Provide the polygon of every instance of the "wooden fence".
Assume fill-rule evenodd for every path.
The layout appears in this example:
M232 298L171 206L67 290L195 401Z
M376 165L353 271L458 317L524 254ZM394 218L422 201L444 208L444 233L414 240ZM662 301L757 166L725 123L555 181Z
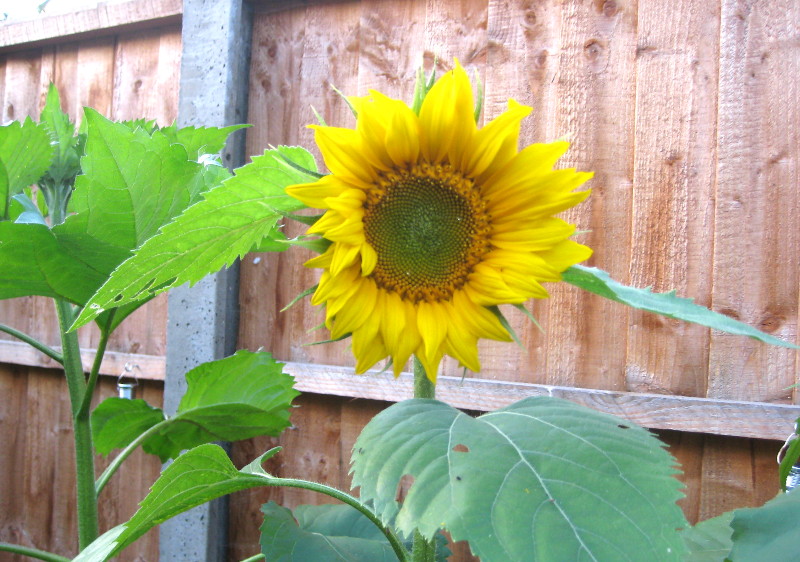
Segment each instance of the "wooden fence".
M590 199L566 216L587 232L580 240L596 250L589 264L608 270L617 280L662 291L670 289L789 341L797 342L800 246L799 166L800 8L794 0L616 1L445 0L277 1L254 2L247 151L257 155L271 144L311 144L312 105L332 124L351 126L352 116L331 85L349 94L365 94L371 88L409 100L417 66L450 68L455 57L486 86L485 121L501 113L510 97L535 108L521 130L524 145L568 136L574 144L560 165L595 171ZM439 396L472 412L495 408L527 395L557 394L657 429L681 464L687 497L680 503L692 522L729 509L763 503L778 491L774 454L798 415L796 391L786 389L798 380L798 353L636 312L565 285L553 285L550 299L532 305L544 331L540 332L519 315L510 317L525 345L481 343L482 371L461 382L456 363L446 360ZM234 461L241 466L277 442L285 447L267 468L278 475L304 477L349 489L349 450L364 424L387 403L410 396L409 380L382 375L355 377L346 343L307 347L325 335L305 333L320 322L321 311L304 302L283 313L279 310L315 279L299 253L248 256L242 262L240 348L265 347L286 363L303 391L290 428L280 439L254 439L234 446ZM56 81L73 115L85 104L117 118L147 116L170 122L177 114L180 1L147 2L147 15L109 6L112 16L72 17L72 32L61 24L0 28L0 93L4 120L38 114L47 82ZM11 445L12 455L0 458L0 504L0 539L69 551L70 526L59 523L67 511L70 457L66 411L53 366L14 342L0 339L1 445ZM129 321L115 339L105 374L116 375L127 360L147 366L145 377L164 378L165 301L159 298ZM231 500L230 560L240 560L258 551L259 506L270 498L290 507L325 500L304 490L258 490L235 494ZM158 471L158 463L141 457L139 467L117 476L104 524L116 523L131 512ZM56 344L51 313L39 298L0 303L0 319ZM156 560L157 540L153 533L125 559ZM90 330L81 334L81 343L90 351L98 339ZM158 404L160 384L155 380L143 389ZM459 546L457 560L469 559L466 547ZM101 392L114 392L111 379Z

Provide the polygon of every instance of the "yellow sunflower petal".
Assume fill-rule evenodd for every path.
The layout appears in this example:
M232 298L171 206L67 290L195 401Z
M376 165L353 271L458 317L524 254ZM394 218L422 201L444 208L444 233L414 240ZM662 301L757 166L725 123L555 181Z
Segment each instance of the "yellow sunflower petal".
M334 249L331 245L325 252L324 252L318 256L310 259L304 263L304 267L311 268L329 268L332 261Z
M354 263L359 253L360 247L358 246L340 243L333 246L334 248L334 253L330 268L332 275L336 276L346 268Z
M450 331L447 336L445 348L447 354L457 359L462 366L474 372L480 372L480 362L478 357L477 342L477 338L473 337L467 333L459 331Z
M374 313L374 307L377 294L376 288L373 282L365 278L358 278L362 280L356 282L357 288L353 293L346 306L343 306L336 316L331 329L331 336L336 339L353 332L363 325Z
M286 192L302 202L307 206L319 209L327 208L326 199L332 197L337 197L346 191L352 188L341 181L338 177L331 175L327 175L313 183L301 184L294 185L286 188Z
M476 127L473 114L474 100L470 83L465 70L457 63L455 68L440 78L427 94L420 110L420 123L421 129L420 146L422 155L429 162L440 162L448 155L451 162L458 163L471 141Z
M443 306L436 303L430 303L422 301L417 307L417 325L423 344L426 353L429 357L439 349L447 334L448 318L445 310Z
M369 188L377 177L375 168L363 155L361 148L362 138L355 130L340 128L313 125L309 126L315 130L315 141L319 147L326 165L334 175L348 182L360 187Z
M482 194L490 200L495 200L497 190L510 189L520 186L529 185L532 181L536 181L542 174L550 171L555 163L566 151L569 147L569 143L565 141L530 145L521 150L509 162L490 177L481 183Z
M394 376L399 376L410 357L421 344L421 340L419 332L415 328L417 325L417 308L411 303L402 301L396 293L386 293L387 297L387 306L391 306L390 310L397 312L405 317L405 324L406 329L402 330L394 344L392 351Z
M353 353L357 359L356 368L356 373L360 374L366 371L379 361L387 357L388 351L382 340L379 330L380 326L380 316L372 314L359 329L354 331L352 337Z
M424 346L420 346L415 352L416 355L423 367L427 376L431 382L435 383L437 378L438 369L445 352L443 341L442 344L437 348L430 352L425 350Z
M420 152L420 128L419 119L408 107L403 104L403 108L399 108L392 115L392 122L386 134L386 149L394 164L401 167L408 166L418 161Z
M479 338L484 338L502 341L512 341L511 336L494 314L483 306L477 305L474 301L470 299L465 291L459 291L454 294L453 303L453 320L456 325L465 327L475 336Z
M521 120L532 112L530 107L521 105L513 100L509 100L509 109L478 131L474 136L469 150L462 155L463 160L462 169L465 175L472 177L480 176L491 166L498 169L513 157L516 152L516 145L518 141Z
M370 244L367 242L363 242L361 246L361 271L363 276L369 275L374 269L377 263L377 254Z
M373 98L366 100L360 104L357 122L357 130L363 141L361 146L364 157L376 168L388 171L394 166L387 150L386 136L387 132L387 124L385 120L385 106L383 99L377 100Z
M580 244L571 240L566 240L546 252L540 252L539 255L544 259L555 269L562 272L571 266L584 261L591 257L593 250L586 246Z

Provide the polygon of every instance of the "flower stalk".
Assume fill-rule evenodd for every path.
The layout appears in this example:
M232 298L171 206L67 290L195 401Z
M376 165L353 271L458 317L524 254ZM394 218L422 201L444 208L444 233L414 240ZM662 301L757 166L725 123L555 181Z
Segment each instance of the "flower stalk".
M67 382L72 410L76 468L77 505L79 544L79 549L83 550L98 537L99 531L94 476L94 458L89 411L81 407L87 391L87 385L82 365L77 333L68 331L74 319L74 312L71 304L63 299L55 299L61 334L64 370Z
M435 399L435 385L428 376L422 363L415 355L413 359L414 385L414 398L431 399ZM412 557L412 562L433 562L435 559L435 542L426 540L420 532L415 530L413 538Z

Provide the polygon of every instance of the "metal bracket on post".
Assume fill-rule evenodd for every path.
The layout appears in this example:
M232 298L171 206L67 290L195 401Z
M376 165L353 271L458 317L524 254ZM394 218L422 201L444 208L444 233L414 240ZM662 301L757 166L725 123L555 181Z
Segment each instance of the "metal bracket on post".
M183 0L182 45L178 122L179 126L225 126L246 122L248 78L252 21L252 10L244 0ZM167 415L173 415L186 389L185 373L202 362L223 358L235 351L238 328L238 264L206 278L190 289L186 284L169 292L164 410ZM215 562L226 559L228 524L228 498L222 498L193 509L161 524L159 545L161 562ZM232 168L244 162L244 131L237 131L232 136L222 156L225 165Z

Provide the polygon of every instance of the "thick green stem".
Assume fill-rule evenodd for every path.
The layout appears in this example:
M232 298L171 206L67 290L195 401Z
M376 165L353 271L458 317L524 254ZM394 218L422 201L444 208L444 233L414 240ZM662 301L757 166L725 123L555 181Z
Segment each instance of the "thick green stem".
M32 558L49 562L70 562L70 559L56 554L29 547L2 542L0 542L0 551L4 551L22 555Z
M169 420L165 420L152 426L147 430L142 433L133 441L121 451L119 455L113 460L97 480L95 484L95 488L97 497L113 475L121 465L124 460L149 437L159 431Z
M364 515L381 530L388 540L398 558L402 562L409 562L408 552L390 527L384 525L373 511L356 498L335 488L319 483L302 480L282 478L272 478L269 485L292 487L310 490L327 495L351 506L356 509Z
M413 359L414 375L414 398L435 399L435 384L429 379L425 370L422 364L415 355ZM412 562L433 562L435 559L435 542L426 540L418 531L414 531L412 554Z
M428 377L422 364L416 356L413 357L414 377L414 398L435 399L435 384Z
M74 312L70 303L62 299L55 300L61 334L65 373L72 407L76 468L77 502L79 549L82 550L97 538L98 532L97 506L94 477L94 457L89 415L88 411L81 412L81 408L87 389L86 380L81 361L77 332L68 331L74 319Z
M7 333L28 344L63 365L63 357L57 351L42 343L27 334L6 325L0 323L0 331Z

